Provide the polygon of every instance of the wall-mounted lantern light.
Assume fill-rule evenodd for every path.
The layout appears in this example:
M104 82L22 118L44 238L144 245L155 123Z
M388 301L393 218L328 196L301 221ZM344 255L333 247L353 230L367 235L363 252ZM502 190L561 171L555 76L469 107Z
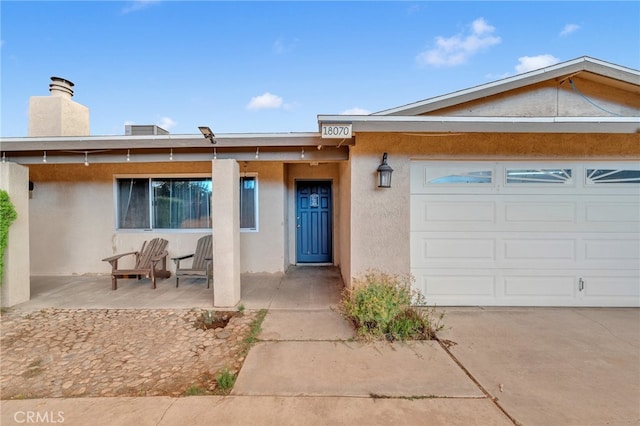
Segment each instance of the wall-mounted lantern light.
M198 128L205 138L209 140L212 144L216 144L215 136L214 134L209 127L203 126L199 126Z
M391 188L391 179L393 170L387 163L387 155L386 151L383 155L381 163L377 169L378 177L378 188Z

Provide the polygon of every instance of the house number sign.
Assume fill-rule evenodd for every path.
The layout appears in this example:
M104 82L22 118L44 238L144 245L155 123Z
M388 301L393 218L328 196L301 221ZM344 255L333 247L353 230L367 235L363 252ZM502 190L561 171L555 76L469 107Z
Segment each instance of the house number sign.
M321 129L321 137L324 138L352 138L352 124L322 124Z

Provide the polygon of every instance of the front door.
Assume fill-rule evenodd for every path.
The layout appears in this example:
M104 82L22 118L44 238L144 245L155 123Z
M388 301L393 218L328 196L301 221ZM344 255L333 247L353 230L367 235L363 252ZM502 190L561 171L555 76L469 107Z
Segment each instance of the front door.
M296 192L297 259L297 263L327 263L332 262L332 230L331 181L297 181Z

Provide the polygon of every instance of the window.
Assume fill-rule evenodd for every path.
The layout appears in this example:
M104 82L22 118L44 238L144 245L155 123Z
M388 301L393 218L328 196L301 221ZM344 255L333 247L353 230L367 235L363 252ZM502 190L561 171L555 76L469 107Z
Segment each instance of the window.
M257 230L257 181L256 176L244 175L240 177L240 228L243 230Z
M587 177L587 184L606 184L617 183L619 184L640 183L640 170L627 170L605 169L587 169L586 173Z
M200 229L211 228L211 205L212 183L210 178L118 178L116 183L117 209L117 229Z
M572 181L572 169L506 169L506 184L533 183L541 184L542 183L561 184L570 184Z
M428 182L431 184L464 184L473 183L471 184L479 183L484 184L488 183L492 183L492 171L487 170L485 171L473 171L465 172L443 176L433 179Z

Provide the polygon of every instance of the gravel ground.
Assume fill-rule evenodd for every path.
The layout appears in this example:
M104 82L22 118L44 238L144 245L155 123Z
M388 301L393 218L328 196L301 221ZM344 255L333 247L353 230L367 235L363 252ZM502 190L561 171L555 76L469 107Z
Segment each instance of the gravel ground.
M206 330L196 327L204 309L96 309L46 309L29 314L9 309L0 318L0 399L117 396L179 396L188 393L217 393L215 377L225 368L235 375L240 369L249 346L246 340L251 333L252 323L259 318L259 311L247 311L235 314L224 328Z

